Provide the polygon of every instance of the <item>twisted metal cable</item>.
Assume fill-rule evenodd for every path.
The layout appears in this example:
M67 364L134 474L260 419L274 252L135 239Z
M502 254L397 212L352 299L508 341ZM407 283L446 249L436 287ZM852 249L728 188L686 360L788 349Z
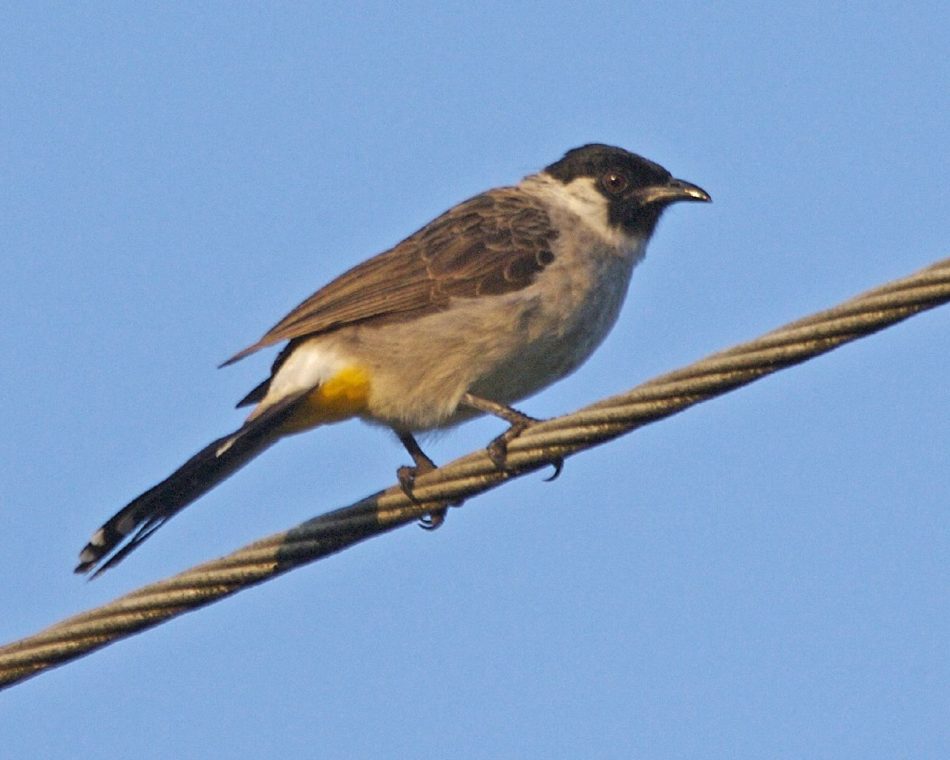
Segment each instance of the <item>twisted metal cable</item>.
M130 635L388 531L546 465L670 415L703 401L882 329L915 314L950 301L950 258L914 274L880 287L855 298L643 384L630 391L593 404L574 413L532 425L508 445L507 472L498 471L484 450L476 451L417 479L413 502L396 485L352 504L251 544L227 556L197 566L171 578L151 584L100 607L65 620L30 637L0 648L0 689Z

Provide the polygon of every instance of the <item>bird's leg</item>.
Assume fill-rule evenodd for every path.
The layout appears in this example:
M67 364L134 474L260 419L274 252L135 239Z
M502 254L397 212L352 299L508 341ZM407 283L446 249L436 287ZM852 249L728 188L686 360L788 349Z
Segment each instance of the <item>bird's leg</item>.
M437 465L424 453L412 434L407 432L397 432L398 438L414 461L414 466L400 466L397 471L397 477L401 488L408 498L413 501L417 501L413 493L413 488L416 478L420 475L435 470ZM420 526L431 531L437 528L445 521L446 507L431 510L420 518Z
M465 393L461 399L461 403L472 408L498 417L509 423L510 427L503 433L491 441L487 448L487 453L497 467L502 470L507 470L507 454L508 444L522 433L530 425L539 421L509 406L476 396L470 393ZM563 469L564 459L559 457L549 463L554 467L554 473L546 480L551 481L557 478Z

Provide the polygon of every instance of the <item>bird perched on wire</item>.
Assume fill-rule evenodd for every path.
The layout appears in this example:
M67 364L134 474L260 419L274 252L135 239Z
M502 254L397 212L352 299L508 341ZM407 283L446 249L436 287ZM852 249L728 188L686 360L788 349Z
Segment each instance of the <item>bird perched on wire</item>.
M270 345L286 342L273 364L270 376L237 404L254 408L240 428L208 445L164 480L129 503L96 531L81 553L77 573L114 566L170 518L284 436L353 417L392 428L414 461L399 469L399 481L410 497L415 476L435 467L414 438L417 433L448 427L482 413L497 415L511 426L487 448L497 466L504 467L507 444L532 420L510 406L574 371L604 339L617 318L633 268L641 259L663 210L677 201L710 201L710 196L698 186L674 177L660 165L615 146L591 144L568 151L561 159L510 187L495 188L458 204L391 249L354 267L306 299L256 342L228 359L222 367Z

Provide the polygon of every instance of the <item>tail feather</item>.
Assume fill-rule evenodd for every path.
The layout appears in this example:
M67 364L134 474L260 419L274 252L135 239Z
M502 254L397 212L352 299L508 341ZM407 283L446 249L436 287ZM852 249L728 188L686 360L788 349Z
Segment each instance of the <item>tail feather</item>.
M92 578L116 565L170 518L234 473L275 442L281 435L280 426L293 412L293 408L304 392L283 400L247 422L238 430L213 442L192 457L167 478L139 496L114 515L96 531L81 552L75 572L81 574L97 568Z

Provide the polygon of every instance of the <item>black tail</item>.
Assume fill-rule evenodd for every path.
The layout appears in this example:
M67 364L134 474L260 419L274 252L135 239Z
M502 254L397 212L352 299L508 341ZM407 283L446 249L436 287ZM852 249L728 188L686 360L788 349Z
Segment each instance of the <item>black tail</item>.
M293 407L302 394L298 394L277 404L230 435L218 439L193 456L170 476L129 503L97 530L81 552L75 573L86 573L99 565L92 578L116 565L170 518L234 473L280 438L279 427L293 411Z

